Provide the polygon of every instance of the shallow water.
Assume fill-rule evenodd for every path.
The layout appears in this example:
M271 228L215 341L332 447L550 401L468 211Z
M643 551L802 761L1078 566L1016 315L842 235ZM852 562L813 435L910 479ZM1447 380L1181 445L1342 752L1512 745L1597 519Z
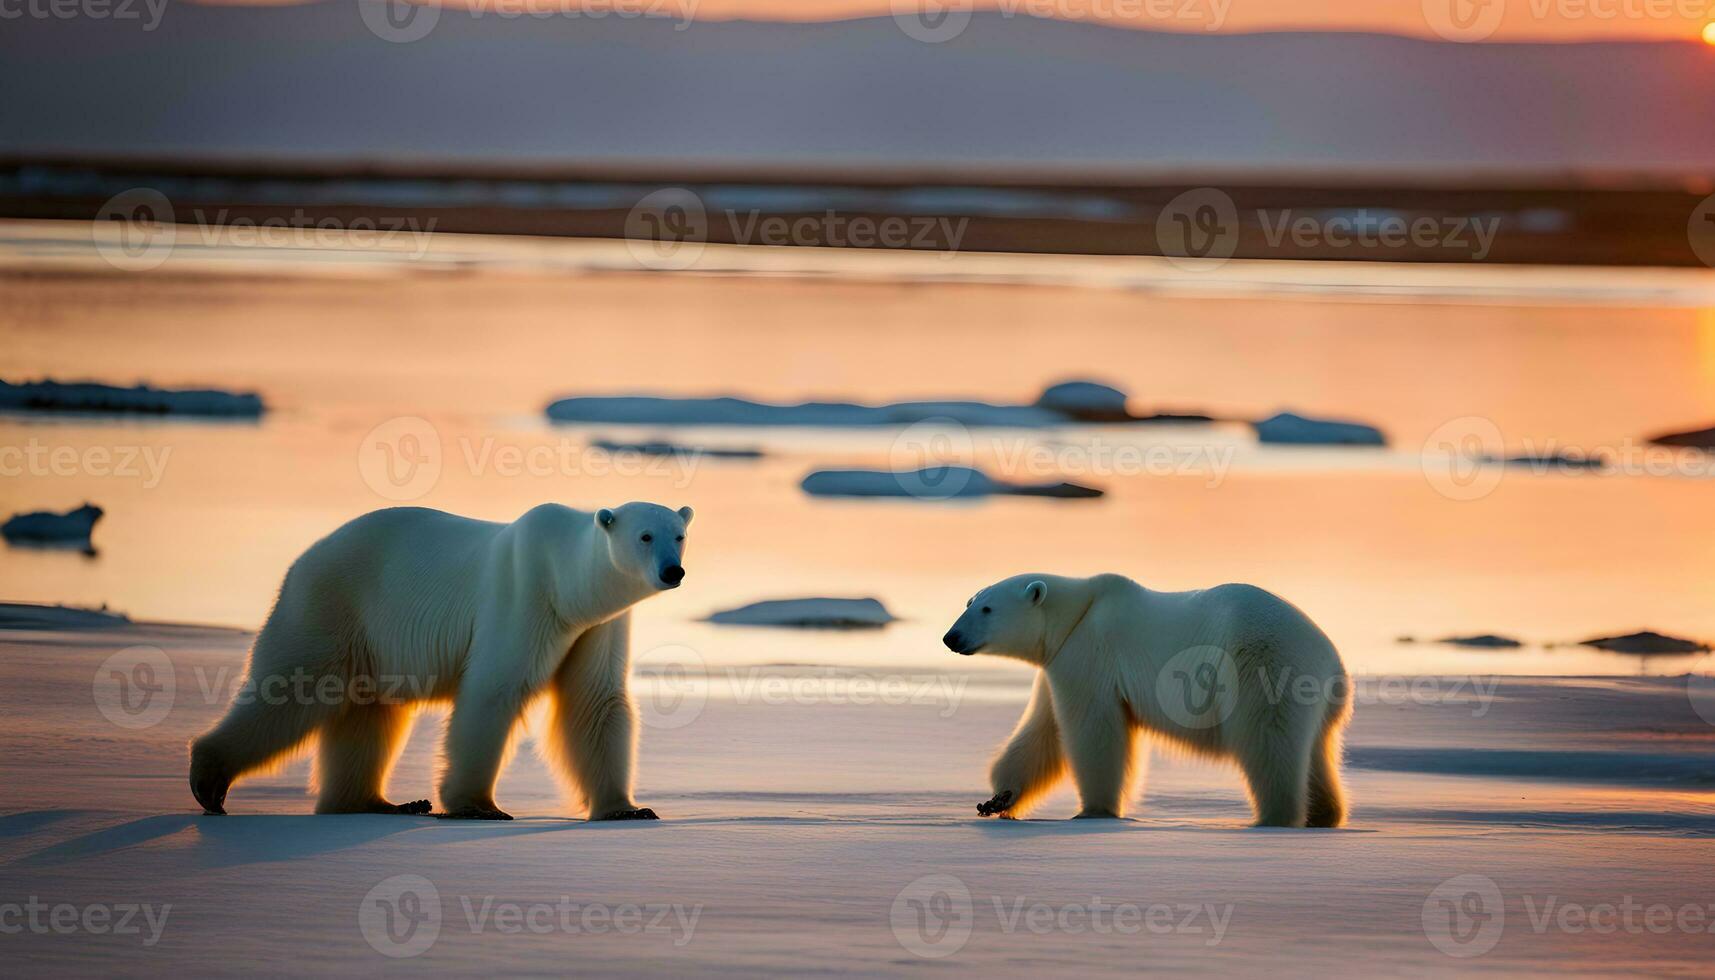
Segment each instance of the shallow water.
M1249 580L1291 599L1326 627L1354 670L1367 673L1677 673L1709 670L1709 657L1638 658L1538 645L1639 629L1715 638L1715 467L1696 455L1645 449L1646 434L1715 423L1715 312L1709 274L1268 264L1238 264L1201 281L1148 261L970 258L711 252L699 275L623 274L610 246L448 236L420 262L346 258L336 250L179 250L160 270L122 277L98 262L79 226L0 233L0 372L9 379L43 376L258 389L273 409L259 424L0 417L0 447L15 447L0 483L0 510L63 509L91 500L109 511L94 535L100 556L4 550L0 598L110 605L138 617L258 625L291 558L344 520L420 489L408 502L503 521L546 499L588 508L641 498L697 507L685 589L650 601L636 624L639 650L682 644L711 665L789 662L922 670L950 665L937 639L974 589L1015 571L1122 572L1161 590ZM1045 383L1068 377L1101 377L1133 393L1133 410L1204 410L1222 417L1261 417L1282 408L1372 421L1390 434L1389 450L1259 448L1244 425L971 432L639 429L549 426L541 408L560 395L641 392L882 401L946 396L1029 402ZM814 467L916 465L937 448L1016 480L1070 479L1108 489L1100 502L1009 499L972 503L810 500L796 485ZM883 631L842 634L715 628L696 619L755 599L813 594L877 596L904 620ZM1621 454L1628 465L1606 474L1448 469L1448 438L1475 431L1507 451L1583 450ZM658 437L769 450L761 462L648 463L584 450L594 437ZM1516 652L1396 644L1396 636L1504 632L1532 644ZM409 437L441 447L435 479L404 466Z

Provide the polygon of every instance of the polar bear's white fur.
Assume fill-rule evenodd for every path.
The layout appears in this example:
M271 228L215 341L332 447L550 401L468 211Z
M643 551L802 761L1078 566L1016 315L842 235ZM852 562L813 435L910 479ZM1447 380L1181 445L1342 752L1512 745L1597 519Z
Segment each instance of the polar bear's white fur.
M535 696L546 691L553 703L549 752L596 819L653 819L631 799L636 717L627 689L629 610L637 601L680 584L689 510L634 503L591 513L551 504L535 507L510 524L475 520L423 508L391 508L356 518L309 548L288 570L279 597L251 652L245 682L224 720L192 743L190 779L193 794L208 813L220 813L230 784L246 773L267 767L319 735L317 812L427 812L427 801L394 806L383 798L385 782L419 701L451 700L439 794L445 816L507 820L492 795L516 723Z
M994 798L978 808L985 815L1022 816L1071 769L1081 800L1080 818L1121 816L1128 786L1147 762L1148 747L1137 744L1152 735L1198 754L1235 761L1245 776L1259 826L1330 827L1341 825L1347 809L1339 773L1342 730L1350 715L1350 680L1331 641L1304 613L1286 601L1254 586L1231 584L1184 594L1153 592L1118 574L1083 579L1022 574L977 592L945 638L946 646L961 654L988 653L1020 659L1041 668L1026 714L990 769Z

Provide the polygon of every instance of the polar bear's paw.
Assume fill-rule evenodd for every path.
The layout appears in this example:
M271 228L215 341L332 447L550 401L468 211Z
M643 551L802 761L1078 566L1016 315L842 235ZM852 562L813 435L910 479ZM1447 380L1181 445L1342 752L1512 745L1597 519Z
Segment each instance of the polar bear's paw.
M370 808L369 812L386 814L427 815L432 812L432 804L427 800L419 800L401 804L394 804L382 801Z
M512 816L498 809L470 806L450 810L437 816L443 819L470 820L513 820Z
M223 764L206 748L199 746L193 748L189 782L192 793L198 804L202 806L205 815L225 815L224 801L233 779Z
M604 821L631 820L656 820L660 817L650 808L644 807L642 808L628 808L609 811L592 819Z
M1008 819L1007 812L1011 807L1016 796L1011 790L999 792L988 801L977 805L977 811L980 816L997 816Z

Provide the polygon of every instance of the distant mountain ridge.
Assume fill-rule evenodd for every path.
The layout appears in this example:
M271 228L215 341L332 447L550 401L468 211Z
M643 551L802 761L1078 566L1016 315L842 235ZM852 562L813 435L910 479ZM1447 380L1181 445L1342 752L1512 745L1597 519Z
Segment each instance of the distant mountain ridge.
M375 36L353 1L298 6L230 7L172 4L148 32L135 20L10 19L0 39L0 155L131 155L148 157L542 165L803 168L907 168L991 174L1237 171L1250 173L1684 175L1715 173L1715 51L1694 44L1654 42L1465 45L1357 34L1178 35L981 13L951 42L926 45L907 36L891 18L809 23L555 17L510 19L448 8L422 40L394 44Z

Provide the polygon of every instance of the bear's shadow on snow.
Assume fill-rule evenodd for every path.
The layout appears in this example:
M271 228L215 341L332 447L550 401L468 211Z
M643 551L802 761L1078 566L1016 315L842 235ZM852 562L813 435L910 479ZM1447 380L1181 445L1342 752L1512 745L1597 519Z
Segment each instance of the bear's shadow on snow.
M222 867L303 858L362 845L427 825L421 818L374 815L335 817L304 815L266 815L239 817L208 817L188 812L139 818L53 844L13 862L14 866L41 866L73 862L139 846L183 834L193 860L202 867Z
M648 827L642 822L593 823L573 818L527 818L510 821L443 821L430 816L365 814L351 815L256 815L210 816L182 812L139 818L47 846L11 863L15 867L56 865L95 857L183 834L192 860L202 867L215 868L300 859L363 846L405 833L430 834L425 843L432 844L575 830L618 831Z

